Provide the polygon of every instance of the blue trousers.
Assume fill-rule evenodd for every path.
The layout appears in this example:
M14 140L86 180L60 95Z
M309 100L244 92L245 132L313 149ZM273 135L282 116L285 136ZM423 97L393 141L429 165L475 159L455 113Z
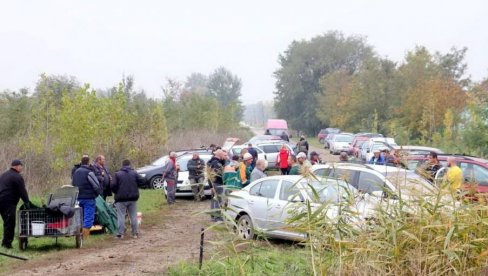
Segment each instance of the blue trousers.
M79 204L83 211L83 228L90 228L93 226L95 215L96 204L95 199L79 199Z

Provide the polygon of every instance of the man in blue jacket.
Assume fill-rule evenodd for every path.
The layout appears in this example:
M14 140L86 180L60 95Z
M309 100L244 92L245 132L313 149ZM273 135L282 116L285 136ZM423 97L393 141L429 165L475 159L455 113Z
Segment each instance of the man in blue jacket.
M138 186L143 184L145 181L136 171L132 169L130 160L124 160L122 163L122 168L118 171L115 174L111 188L114 193L115 205L117 211L118 229L117 238L122 239L125 231L125 217L128 210L130 219L133 238L138 238L137 208L137 201L139 198L139 191Z
M90 233L90 228L93 226L96 206L95 199L97 196L103 193L103 191L97 178L92 170L89 165L90 160L88 156L84 156L81 161L81 166L75 171L73 175L72 182L73 186L78 187L79 191L78 198L79 204L83 211L83 238L87 238Z

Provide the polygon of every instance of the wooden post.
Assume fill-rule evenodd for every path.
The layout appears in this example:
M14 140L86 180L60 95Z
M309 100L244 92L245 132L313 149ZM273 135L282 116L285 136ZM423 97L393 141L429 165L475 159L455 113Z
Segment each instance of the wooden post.
M201 270L203 261L203 257L204 241L204 228L201 228L200 246L199 265L199 269Z

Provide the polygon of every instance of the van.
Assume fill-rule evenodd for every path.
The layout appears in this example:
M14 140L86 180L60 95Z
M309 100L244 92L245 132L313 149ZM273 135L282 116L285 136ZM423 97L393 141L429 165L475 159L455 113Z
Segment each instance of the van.
M288 130L287 121L282 119L268 119L266 126L266 133L269 129L270 134L273 135L280 136L284 132L288 134Z

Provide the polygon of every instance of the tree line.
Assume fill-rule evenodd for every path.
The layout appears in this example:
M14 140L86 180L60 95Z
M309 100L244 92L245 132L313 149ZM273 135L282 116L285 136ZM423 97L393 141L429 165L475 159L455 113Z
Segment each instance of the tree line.
M183 83L169 78L162 87L163 98L149 98L143 90L135 90L133 76L125 77L113 87L108 89L94 89L88 84L81 84L75 77L42 74L32 92L27 87L18 91L7 90L0 92L0 146L2 153L0 160L4 167L8 167L8 162L14 158L22 158L27 165L25 172L29 181L40 190L46 189L65 181L70 168L80 159L83 153L95 154L104 153L113 170L117 169L123 159L128 158L132 159L136 165L146 164L170 150L165 146L173 133L190 130L200 130L204 132L228 132L238 128L243 108L240 101L241 80L226 68L218 68L208 76L198 73L191 74Z
M488 95L488 79L478 83L471 80L466 74L467 65L465 59L467 48L452 48L448 53L433 52L421 46L407 52L404 61L398 63L379 55L363 36L346 36L339 32L330 32L308 40L294 41L279 58L280 67L276 72L275 109L278 116L288 120L292 128L314 135L323 127L337 127L345 131L355 132L364 131L382 133L397 138L397 142L404 144L417 144L438 146L450 152L462 152L484 156L488 155Z

